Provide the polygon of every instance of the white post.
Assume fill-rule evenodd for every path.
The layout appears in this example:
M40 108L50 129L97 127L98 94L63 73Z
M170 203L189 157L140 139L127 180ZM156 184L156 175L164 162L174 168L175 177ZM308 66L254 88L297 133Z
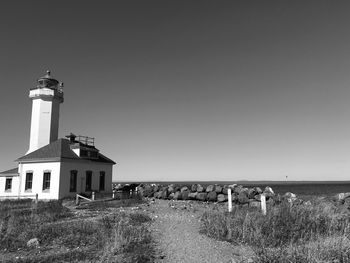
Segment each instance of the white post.
M232 196L231 189L228 189L228 211L231 212L232 212Z
M92 192L92 201L96 200L95 199L95 192Z
M115 190L113 190L112 197L114 200L115 196Z
M261 196L261 208L263 215L266 215L267 212L266 207L266 197L263 193Z

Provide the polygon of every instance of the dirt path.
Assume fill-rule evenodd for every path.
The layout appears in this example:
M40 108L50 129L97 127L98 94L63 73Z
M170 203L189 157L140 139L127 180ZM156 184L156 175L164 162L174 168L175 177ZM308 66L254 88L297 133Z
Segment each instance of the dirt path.
M204 262L231 263L246 262L241 255L242 252L240 247L236 247L229 243L214 240L200 233L200 217L205 209L211 209L205 204L184 202L178 201L177 202L162 200L156 200L149 206L149 211L154 221L151 227L152 234L157 243L157 257L156 262L159 263L165 262L170 263L189 263Z

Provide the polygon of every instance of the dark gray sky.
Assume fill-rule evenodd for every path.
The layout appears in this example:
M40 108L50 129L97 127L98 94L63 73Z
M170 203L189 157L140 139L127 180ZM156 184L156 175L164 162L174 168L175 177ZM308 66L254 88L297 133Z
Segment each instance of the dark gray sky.
M115 180L284 180L287 174L290 180L349 180L350 170L350 1L165 1L2 1L0 9L0 85L2 93L0 97L0 171L14 167L13 160L25 153L29 145L31 102L28 97L29 89L36 85L36 79L50 69L54 77L65 83L65 102L61 105L60 126L60 138L70 132L96 137L96 145L105 154L117 162L114 172Z

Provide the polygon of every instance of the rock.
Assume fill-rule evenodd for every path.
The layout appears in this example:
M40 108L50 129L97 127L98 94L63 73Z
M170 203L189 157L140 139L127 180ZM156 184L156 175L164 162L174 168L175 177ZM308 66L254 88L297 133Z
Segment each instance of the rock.
M224 185L222 191L223 194L227 195L228 193L228 186L226 185Z
M348 192L346 193L340 193L335 196L336 201L342 201L349 197L350 197L350 193Z
M256 194L255 190L253 189L255 188L252 188L248 189L248 190L247 194L249 199L254 199L254 198Z
M237 188L237 184L230 184L232 185L228 185L228 189L229 188L233 190L236 186Z
M267 186L266 187L264 191L264 193L270 194L274 195L274 192L271 187Z
M203 186L199 184L197 184L197 192L204 192L205 190Z
M254 187L255 192L258 194L262 194L263 192L261 188L259 187Z
M188 191L189 190L187 186L183 186L180 191L181 191L182 194L184 191Z
M248 193L249 189L247 188L242 187L244 186L238 185L240 186L236 186L233 190L233 192L237 194L238 195L242 192Z
M222 193L222 188L223 190L222 186L218 185L215 185L215 192L218 194Z
M207 194L208 193L214 191L214 185L208 185L206 189Z
M198 193L199 192L192 192L194 193L189 193L188 198L192 200L195 200Z
M288 192L284 194L283 197L285 199L290 203L292 203L296 201L297 199L296 195L290 192Z
M155 192L153 196L155 198L159 198L157 199L161 198L162 192L163 191L157 191L159 192Z
M153 191L156 192L160 191L159 190L159 185L154 185L153 187Z
M255 200L261 202L261 194L257 194L259 195L255 195L254 198Z
M37 247L39 246L39 242L38 238L34 238L30 239L27 243L27 247L28 247L32 248Z
M193 192L197 192L197 184L192 184L191 187L191 191Z
M224 202L228 200L227 195L222 194L218 194L217 199L218 202Z
M162 190L160 197L160 198L165 199L169 198L168 197L168 193L167 189L163 189L165 190Z
M182 200L188 200L189 199L189 195L190 191L188 190L184 190L186 191L181 192Z
M143 196L146 197L152 197L154 193L153 187L149 185L145 185L143 191Z
M173 184L172 184L168 186L167 190L169 194L174 193L175 193L175 188Z
M203 192L201 192L196 195L196 199L201 201L205 201L207 197L207 194Z
M217 193L214 191L212 191L208 193L207 196L207 200L209 201L216 202L217 200Z
M182 195L180 191L178 191L174 193L174 195L173 199L176 200L181 200L182 199Z
M168 197L168 199L174 199L174 197L175 193L170 193Z
M246 192L241 192L238 196L238 203L240 204L244 204L249 203L249 200Z

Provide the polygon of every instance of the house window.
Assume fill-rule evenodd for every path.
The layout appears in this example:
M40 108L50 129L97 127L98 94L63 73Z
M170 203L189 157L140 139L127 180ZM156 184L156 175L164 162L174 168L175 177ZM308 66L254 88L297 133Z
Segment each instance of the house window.
M85 191L91 191L92 189L92 171L86 171L86 182Z
M5 185L5 191L11 191L12 185L12 178L6 178Z
M99 185L99 189L100 191L104 191L105 189L105 173L104 171L100 171L100 176Z
M43 190L49 190L50 188L50 184L51 172L44 172L43 179Z
M27 172L26 174L25 189L26 190L30 190L32 189L33 173L34 172Z
M79 173L75 170L71 170L70 173L70 192L76 192L77 190L77 173Z

